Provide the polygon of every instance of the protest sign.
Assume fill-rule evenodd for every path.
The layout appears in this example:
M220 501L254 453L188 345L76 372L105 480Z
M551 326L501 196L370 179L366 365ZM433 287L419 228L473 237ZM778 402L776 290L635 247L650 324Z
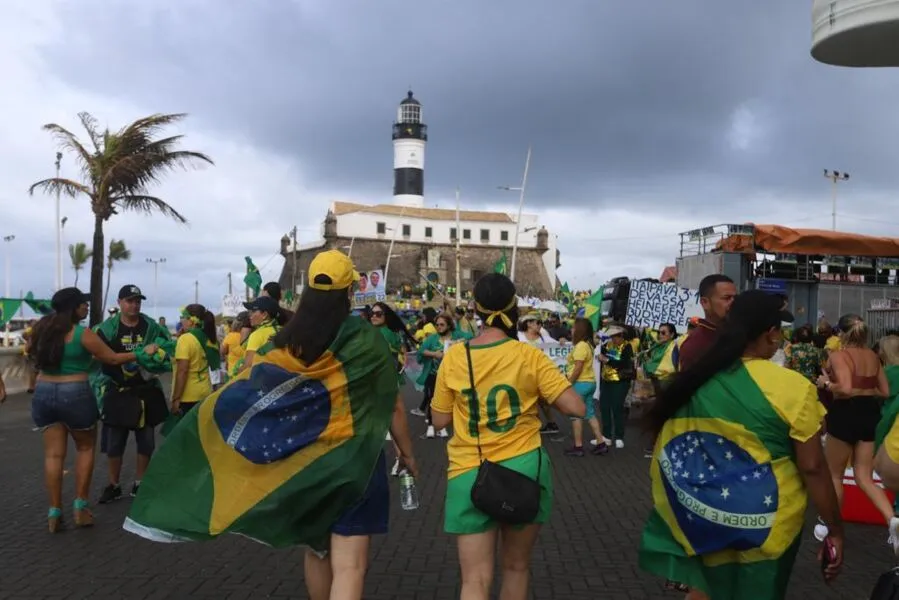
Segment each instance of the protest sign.
M701 317L705 314L700 303L698 290L677 287L673 285L644 281L633 281L631 284L625 321L630 326L657 329L664 323L672 323L679 332L685 332L690 318Z
M223 317L236 317L241 311L245 310L243 304L245 301L244 295L227 294L222 297L222 309L221 313Z

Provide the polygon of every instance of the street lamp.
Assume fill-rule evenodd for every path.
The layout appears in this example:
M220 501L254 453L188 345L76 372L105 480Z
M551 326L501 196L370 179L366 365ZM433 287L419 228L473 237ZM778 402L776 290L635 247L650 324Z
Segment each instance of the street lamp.
M60 216L60 187L57 182L55 205L55 224L56 246L56 290L61 289L63 285L62 248L62 222ZM55 164L56 174L56 179L60 179L60 173L62 153L57 151Z
M146 262L154 265L154 277L153 300L153 308L155 319L159 317L157 308L158 290L158 268L159 264L167 262L165 258L153 259L147 258Z
M11 252L8 245L5 252L5 292L4 297L8 299L11 294ZM7 235L2 238L5 243L9 244L15 240L15 235Z
M839 181L845 181L849 180L850 176L847 172L833 171L824 169L824 176L832 181L832 227L833 231L836 231L837 199L837 186Z
M403 206L397 219L396 226L394 229L388 251L388 256L383 275L385 288L385 290L388 282L388 275L390 263L390 260L393 254L393 250L397 235L402 225L401 222L405 213L406 207Z
M69 219L65 216L61 218L59 225L60 225L60 233L61 247L64 247L64 228L68 220ZM59 283L60 289L65 286L64 279L64 273L60 273L60 279Z
M516 191L520 192L518 212L516 222L516 229L513 246L510 274L510 278L514 284L515 279L517 250L518 248L520 223L525 195L529 167L531 156L531 146L529 146L521 185L519 187L501 186L498 188L509 191Z

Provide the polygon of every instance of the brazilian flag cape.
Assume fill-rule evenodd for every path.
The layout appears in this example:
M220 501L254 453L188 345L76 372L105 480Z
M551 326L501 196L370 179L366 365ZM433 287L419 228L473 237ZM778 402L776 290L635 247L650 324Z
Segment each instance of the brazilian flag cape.
M883 368L889 384L889 397L884 404L882 411L882 415L875 432L875 452L879 449L899 415L899 365L888 365Z
M657 440L650 470L654 506L642 535L639 562L644 570L703 591L715 600L775 600L784 598L799 542L808 497L794 460L793 441L806 442L818 432L826 411L818 401L816 388L803 376L766 360L747 359L713 377L665 424Z
M348 317L327 352L308 366L281 348L256 355L254 364L187 414L155 453L124 526L127 531L158 542L204 541L226 533L237 533L271 546L309 545L317 550L326 550L332 526L344 512L362 498L383 447L398 393L395 363L380 332L359 317Z

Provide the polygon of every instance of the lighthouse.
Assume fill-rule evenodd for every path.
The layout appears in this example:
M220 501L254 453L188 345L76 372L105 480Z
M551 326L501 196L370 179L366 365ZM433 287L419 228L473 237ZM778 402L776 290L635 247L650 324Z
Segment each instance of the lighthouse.
M420 208L424 206L423 191L423 184L425 149L427 138L427 127L422 121L422 106L410 90L405 98L400 102L397 112L397 117L394 123L392 136L394 148L394 204L402 206Z

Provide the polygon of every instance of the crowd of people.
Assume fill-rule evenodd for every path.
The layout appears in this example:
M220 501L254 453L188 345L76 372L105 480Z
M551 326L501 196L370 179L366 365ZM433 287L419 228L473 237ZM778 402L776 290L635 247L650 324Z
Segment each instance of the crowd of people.
M628 400L639 384L647 388L644 419L653 503L640 543L640 565L692 599L784 598L800 542L806 504L810 499L820 519L813 535L821 544L822 574L829 581L838 575L843 560L842 485L844 470L851 462L857 483L882 514L890 546L899 554L899 517L873 476L875 465L887 487L899 487L899 335L887 335L871 348L867 326L858 315L844 315L835 329L826 323L794 330L784 298L756 290L741 293L723 274L705 277L699 289L704 314L682 336L670 322L649 333L609 322L598 332L589 319L577 318L567 328L556 315L520 314L514 283L502 274L487 274L476 283L470 305L423 310L417 323L407 324L386 302L377 302L361 316L354 315L350 301L358 275L348 257L333 249L318 255L309 267L309 281L295 314L282 307L278 284L268 284L222 332L208 308L194 303L182 309L175 334L140 311L146 296L133 284L119 290L117 312L93 329L82 326L89 298L75 287L59 290L52 298L53 313L41 319L30 334L27 351L37 371L31 414L44 442L49 531L63 528L62 474L69 438L74 439L76 492L71 511L76 528L93 524L89 494L98 429L109 476L98 502L122 498L121 459L132 431L139 454L130 493L144 500L141 483L154 477L157 427L172 425L161 452L188 427L213 421L222 432L245 426L252 415L269 410L290 389L302 383L302 413L353 395L344 412L370 421L332 428L324 440L321 421L278 408L277 419L301 419L303 441L275 438L280 458L247 458L262 465L358 441L354 460L365 468L342 473L331 489L317 489L331 519L310 529L297 517L293 542L306 544L305 581L312 599L362 597L371 536L388 533L389 498L385 438L394 446L393 474L419 474L400 391L409 354L417 354L422 402L410 412L427 420L426 438L447 438L448 465L443 528L457 540L463 599L488 598L499 552L503 599L528 597L531 556L540 528L548 522L553 503L552 465L540 435L560 431L553 415L571 419L573 445L563 452L572 459L624 447ZM165 493L187 495L209 471L185 460L181 474ZM570 344L563 371L539 347L553 340ZM205 410L203 405L246 395L247 412ZM268 508L271 516L295 509L286 493ZM218 471L216 486L246 474ZM235 440L221 451L251 457ZM157 376L172 372L172 389L166 394ZM328 533L325 543L312 540L311 530ZM584 420L595 439L586 451ZM330 472L318 472L319 481L329 481ZM180 510L171 505L166 520Z

